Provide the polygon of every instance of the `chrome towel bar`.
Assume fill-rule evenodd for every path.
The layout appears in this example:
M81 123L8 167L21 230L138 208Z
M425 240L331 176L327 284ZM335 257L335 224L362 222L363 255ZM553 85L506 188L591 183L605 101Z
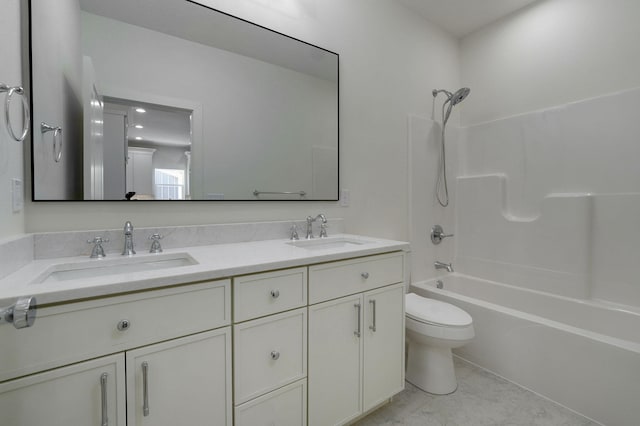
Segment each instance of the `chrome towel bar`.
M254 190L253 193L254 196L258 196L262 194L279 195L298 195L301 197L307 196L305 191L295 191L291 192L283 191L264 191Z

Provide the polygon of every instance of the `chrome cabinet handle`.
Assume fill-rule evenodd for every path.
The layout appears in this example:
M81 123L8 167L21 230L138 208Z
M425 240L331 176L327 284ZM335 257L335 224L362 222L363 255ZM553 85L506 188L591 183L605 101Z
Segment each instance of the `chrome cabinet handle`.
M270 354L272 360L278 360L280 356L280 353L277 351L272 351Z
M355 336L360 337L361 335L361 304L359 303L353 305L356 308L357 312L357 330L353 332Z
M368 272L363 272L362 274L361 272L361 277L365 279L368 279L370 275L369 274Z
M376 332L376 301L373 299L372 299L368 301L372 307L372 325L368 328L374 332Z
M101 426L108 426L108 416L107 414L108 410L107 393L107 382L108 374L104 373L100 376L101 394Z
M129 329L131 325L129 320L124 319L120 321L119 322L117 325L117 329L120 331L125 331Z
M149 415L149 404L148 381L148 364L146 361L142 363L143 383L143 414L145 417Z
M278 289L274 289L276 290L271 290L270 295L271 293L272 298L277 299L280 295L280 293Z

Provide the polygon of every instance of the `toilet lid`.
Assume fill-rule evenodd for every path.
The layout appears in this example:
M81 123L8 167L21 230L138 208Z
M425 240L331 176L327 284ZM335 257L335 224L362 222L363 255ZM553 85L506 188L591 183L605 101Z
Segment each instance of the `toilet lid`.
M467 312L451 304L437 300L423 297L413 293L408 293L405 297L405 310L408 317L420 322L445 326L467 326L472 324L472 318Z

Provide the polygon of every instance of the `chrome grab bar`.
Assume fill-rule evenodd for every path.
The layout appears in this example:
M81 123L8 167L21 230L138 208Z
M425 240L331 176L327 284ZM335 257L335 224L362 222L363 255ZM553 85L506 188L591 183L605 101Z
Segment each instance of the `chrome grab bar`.
M8 92L5 101L5 123L9 134L16 142L23 142L28 132L30 125L30 113L29 104L25 95L24 89L22 87L18 86L11 87L3 83L0 83L0 93ZM10 115L10 106L12 97L15 92L20 95L22 99L23 113L23 128L20 136L16 136L16 135L11 124Z
M257 197L258 196L262 194L279 195L298 195L302 197L306 196L306 192L304 191L295 191L291 192L285 191L260 191L256 189L256 190L253 191L253 195Z

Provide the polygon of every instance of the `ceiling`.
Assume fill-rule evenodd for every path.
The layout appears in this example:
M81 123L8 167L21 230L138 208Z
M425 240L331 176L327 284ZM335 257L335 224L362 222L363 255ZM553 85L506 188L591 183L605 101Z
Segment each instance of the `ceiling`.
M461 38L485 26L538 0L396 0L456 37Z

